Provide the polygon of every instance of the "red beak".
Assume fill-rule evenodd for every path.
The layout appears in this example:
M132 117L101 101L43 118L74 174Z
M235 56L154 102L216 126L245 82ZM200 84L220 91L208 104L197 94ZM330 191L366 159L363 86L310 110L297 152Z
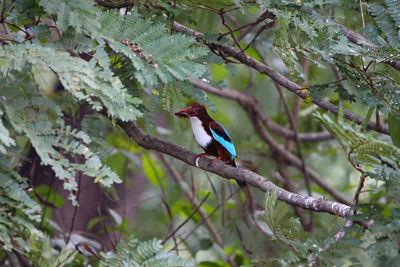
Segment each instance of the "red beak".
M188 107L190 108L183 109L175 113L175 116L182 118L188 118L192 108Z

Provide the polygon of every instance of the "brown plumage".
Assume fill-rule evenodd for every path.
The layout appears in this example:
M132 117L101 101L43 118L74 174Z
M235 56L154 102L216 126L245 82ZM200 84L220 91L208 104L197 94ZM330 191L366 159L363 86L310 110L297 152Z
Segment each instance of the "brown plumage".
M234 158L237 155L232 155L221 143L214 138L211 129L222 138L226 141L232 143L230 138L225 131L222 126L213 120L208 114L205 107L197 103L193 103L187 108L179 111L174 114L181 118L191 118L192 127L196 140L205 152L196 156L196 159L201 156L211 156L216 157L217 160L220 160L234 167L237 167ZM208 143L204 142L196 137L196 130L194 124L196 121L192 118L198 118L205 133L210 137L210 141ZM241 187L246 184L238 181L238 183Z

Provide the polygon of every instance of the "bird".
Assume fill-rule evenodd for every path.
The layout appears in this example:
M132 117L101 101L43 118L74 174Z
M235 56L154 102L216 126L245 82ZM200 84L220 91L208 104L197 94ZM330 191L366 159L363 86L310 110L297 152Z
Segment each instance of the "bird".
M186 108L175 113L176 116L182 118L188 118L190 121L193 134L196 141L203 149L205 153L198 154L195 158L195 163L197 167L197 160L203 156L211 156L215 157L214 161L218 161L218 160L237 168L235 160L237 153L234 145L228 133L223 126L212 119L208 114L206 109L203 105L196 103L192 103ZM241 181L237 181L240 187L246 186L246 183Z

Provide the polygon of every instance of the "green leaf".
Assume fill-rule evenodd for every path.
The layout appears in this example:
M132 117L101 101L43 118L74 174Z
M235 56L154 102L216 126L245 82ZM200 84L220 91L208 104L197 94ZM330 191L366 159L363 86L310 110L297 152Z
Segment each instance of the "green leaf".
M399 147L400 147L400 116L397 115L393 113L389 113L388 120L389 130L392 140L393 144Z
M367 115L362 123L362 126L361 126L364 131L367 129L368 122L369 122L373 113L375 109L376 108L369 108Z
M149 153L144 153L142 156L142 163L143 169L150 182L154 185L157 186L165 187L166 185L166 180L164 171L159 167L158 161L153 158Z
M162 249L161 240L154 239L142 242L134 238L134 235L129 235L124 240L119 243L115 252L101 253L103 258L100 262L100 267L106 267L111 266L115 267L136 266L158 266L162 267L177 266L194 266L191 262L172 253L160 250Z
M114 220L117 225L120 225L121 224L123 219L117 212L112 209L108 208L110 209L108 209L109 213Z
M119 153L109 156L105 162L106 165L110 167L110 169L114 172L121 178L125 176L125 172L127 160L125 156L121 153Z
M224 266L223 264L211 261L203 261L197 266L200 267L220 267Z
M133 141L125 135L122 135L118 133L114 132L113 132L109 134L108 134L106 138L107 143L116 148L121 149L127 150L133 153L135 153L139 152L143 149L139 146Z
M212 64L212 68L211 71L213 79L218 82L219 81L223 80L228 74L229 72L230 71L222 66L216 64Z
M89 230L89 231L93 229L93 227L97 225L97 224L103 220L107 219L107 217L103 216L99 216L101 217L95 217L90 220L87 225L87 230Z
M384 142L366 135L360 132L352 125L346 123L341 116L340 113L343 113L343 109L339 107L339 114L337 117L338 121L334 121L328 114L315 113L315 117L324 124L324 125L338 141L347 154L347 158L351 161L352 165L361 167L364 173L368 174L372 178L388 182L395 182L397 183L400 172L400 149L389 142Z

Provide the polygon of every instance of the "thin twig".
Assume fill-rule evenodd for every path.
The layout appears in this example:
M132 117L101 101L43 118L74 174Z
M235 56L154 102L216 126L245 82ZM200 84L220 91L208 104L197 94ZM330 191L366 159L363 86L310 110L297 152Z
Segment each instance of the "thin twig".
M312 196L311 195L311 188L309 178L307 173L306 168L304 157L302 151L300 142L298 137L295 123L294 123L292 115L289 109L288 104L284 95L279 85L275 84L278 91L284 107L285 111L286 112L289 119L289 121L294 132L295 138L295 142L297 147L298 153L298 155L301 161L301 168L304 175L305 182L308 195Z
M7 35L7 29L4 24L4 16L7 5L7 0L3 0L3 3L1 13L0 21L3 25L4 31Z
M240 190L239 188L232 193L225 199L219 204L214 209L207 217L208 218L209 218L215 214L218 210L220 208L224 205L225 205L226 201L229 199ZM178 246L182 243L198 229L203 223L203 221L199 223L185 236L181 240L177 245ZM170 249L172 250L176 249L174 248Z
M175 168L163 154L159 153L157 153L158 156L161 161L167 169L171 175L171 176L184 192L186 196L189 200L192 203L193 207L198 207L199 203L195 197L195 196L188 186L184 181L182 177L179 173ZM201 207L197 210L200 216L204 222L210 234L216 243L223 249L224 245L221 237L218 232L215 228L211 221L207 219L207 215Z
M304 157L302 151L301 145L298 137L296 128L297 128L292 115L289 109L287 101L279 85L275 83L276 87L278 91L284 107L286 113L289 119L290 124L291 128L294 132L295 136L295 142L297 149L299 158L301 162L301 170L303 174L305 182L307 192L309 196L312 196L312 194L309 175L308 175L307 171ZM309 221L304 227L307 231L311 231L312 230L313 220L313 214L311 211L309 214L310 217Z
M167 201L163 195L160 195L162 202L166 208L169 219L169 223L167 233L167 237L170 236L172 236L175 242L175 239L176 241L175 234L173 232L173 217L171 209ZM175 243L176 245L176 242Z
M362 27L365 28L365 22L364 18L363 5L362 0L359 1L360 6L360 10L362 22Z
M358 205L359 201L359 196L362 191L362 189L364 185L365 180L367 176L367 174L362 174L360 178L359 184L355 194L354 199L353 201L354 205Z
M71 236L74 226L78 209L78 208L77 204L74 208L73 214L71 220L70 227L68 233L68 234L66 241L66 245L70 240ZM78 204L79 202L80 192L81 180L82 172L80 171L78 171L78 175L77 177L78 183L78 187L76 195L76 200Z
M234 40L235 44L236 45L237 45L241 52L244 53L244 51L241 46L239 42L236 38L231 28L225 21L223 9L222 11L218 13L221 18L221 21L222 23L228 30L232 39Z
M209 191L207 194L202 200L199 204L187 218L172 232L169 234L167 236L161 243L161 244L165 244L165 243L171 236L175 235L178 230L182 227L197 213L200 208L205 202L207 200L211 193ZM177 246L176 244L175 247Z

